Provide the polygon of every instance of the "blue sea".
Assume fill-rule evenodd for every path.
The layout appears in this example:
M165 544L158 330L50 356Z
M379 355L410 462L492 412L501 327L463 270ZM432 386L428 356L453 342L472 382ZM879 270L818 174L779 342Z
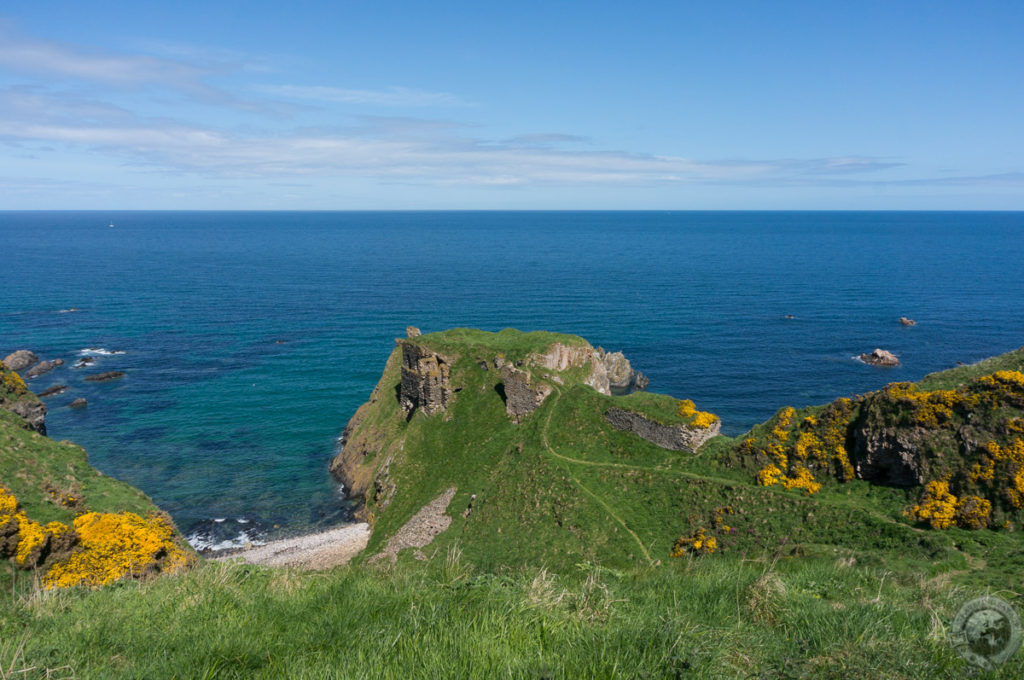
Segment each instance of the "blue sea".
M783 406L822 403L1024 346L1024 213L930 212L0 212L0 356L29 347L45 359L64 358L64 366L29 383L35 392L60 382L70 389L47 400L49 434L84 445L95 467L141 488L172 516L197 545L211 546L313 530L346 521L348 514L338 485L326 472L342 428L373 388L397 337L411 324L427 332L456 327L543 329L578 334L609 350L622 350L650 379L650 390L688 398L721 416L725 433L737 435ZM903 366L880 370L853 358L878 346L898 354ZM124 370L124 379L100 384L82 382L85 374ZM88 398L86 409L66 408L77 397ZM95 357L91 367L73 367L84 356ZM918 325L902 327L899 316L913 317Z

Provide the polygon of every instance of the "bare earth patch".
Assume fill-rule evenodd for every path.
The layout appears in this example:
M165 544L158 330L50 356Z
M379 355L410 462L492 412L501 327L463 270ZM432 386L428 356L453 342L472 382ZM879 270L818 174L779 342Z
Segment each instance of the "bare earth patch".
M260 546L224 557L212 558L218 560L240 559L248 563L274 567L291 566L315 570L329 568L347 563L357 554L365 548L371 533L369 525L365 523L358 523L319 533L272 541Z
M370 559L371 564L386 557L393 562L397 560L397 553L402 549L411 547L418 549L426 546L439 534L448 528L452 522L452 518L444 514L456 492L456 488L452 487L422 508L393 536L389 540L384 549Z

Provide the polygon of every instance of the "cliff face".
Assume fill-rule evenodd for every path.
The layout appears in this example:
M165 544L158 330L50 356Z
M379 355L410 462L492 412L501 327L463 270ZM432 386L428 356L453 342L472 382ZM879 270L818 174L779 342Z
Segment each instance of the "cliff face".
M28 427L42 435L46 434L45 418L47 410L45 405L36 395L29 391L25 383L17 372L9 368L5 362L0 362L0 408L13 412L22 418ZM27 361L22 355L31 353L22 351L11 355L7 359L13 358L15 365L25 366Z

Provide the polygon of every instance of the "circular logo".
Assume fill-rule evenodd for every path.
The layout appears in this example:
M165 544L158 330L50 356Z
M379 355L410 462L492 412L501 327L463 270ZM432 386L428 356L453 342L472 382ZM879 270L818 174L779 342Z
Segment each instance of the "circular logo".
M950 634L953 647L967 662L985 670L991 670L1004 663L1015 653L1021 644L1022 632L1020 620L1012 607L1005 601L995 597L987 596L974 599L964 604L954 618Z

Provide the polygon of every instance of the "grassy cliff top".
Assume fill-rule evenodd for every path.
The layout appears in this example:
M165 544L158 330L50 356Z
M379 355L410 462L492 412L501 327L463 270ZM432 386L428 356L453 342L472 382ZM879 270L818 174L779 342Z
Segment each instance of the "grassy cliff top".
M542 353L552 345L558 343L568 346L589 346L586 340L578 336L544 331L524 332L510 327L497 332L492 332L468 328L456 328L402 340L425 345L443 354L450 353L456 354L467 351L496 355L501 355L511 362L521 360L534 353Z

